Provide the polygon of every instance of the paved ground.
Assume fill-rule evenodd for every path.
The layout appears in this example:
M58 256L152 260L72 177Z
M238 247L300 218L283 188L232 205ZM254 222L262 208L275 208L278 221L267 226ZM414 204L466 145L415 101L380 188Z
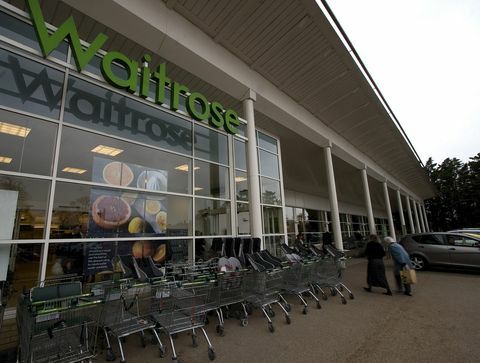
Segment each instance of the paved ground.
M292 298L292 325L287 325L278 308L275 320L276 329L273 334L269 332L264 318L257 311L251 316L247 327L241 327L236 319L226 320L226 334L223 338L216 335L214 323L208 325L207 331L215 348L217 356L216 362L450 362L480 362L480 273L473 273L437 270L418 273L419 284L413 288L413 297L401 295L388 296L382 295L381 291L370 293L363 291L366 271L366 261L358 259L351 259L345 275L345 281L355 294L355 299L342 306L338 297L331 297L326 301L322 301L322 310L316 310L313 303L307 315L302 315L300 305ZM175 341L181 362L208 362L206 343L199 339L199 347L193 349L189 335L181 335ZM170 362L170 348L165 358L160 359L154 346L139 349L139 340L132 336L127 342L127 362ZM387 267L388 278L393 288L393 278L391 267ZM103 362L103 356L96 360Z

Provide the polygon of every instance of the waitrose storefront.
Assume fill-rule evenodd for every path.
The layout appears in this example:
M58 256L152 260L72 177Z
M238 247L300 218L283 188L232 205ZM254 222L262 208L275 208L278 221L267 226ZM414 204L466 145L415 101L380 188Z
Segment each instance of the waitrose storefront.
M18 293L46 279L79 276L87 282L108 278L113 270L112 261L116 255L150 256L157 262L206 259L213 255L211 249L214 238L258 237L265 248L277 253L281 242L294 240L296 233L304 233L308 241L321 242L322 232L333 231L337 248L343 248L345 242L375 232L382 234L429 229L422 201L430 192L429 185L409 150L401 149L388 173L384 168L385 162L357 150L361 145L345 141L349 130L344 125L345 135L327 124L329 112L337 107L346 115L334 120L355 120L356 112L370 110L371 102L352 106L341 103L360 94L358 87L335 99L326 85L345 83L346 71L331 66L339 75L325 79L306 74L301 67L288 69L286 57L297 55L296 51L274 53L282 74L302 81L296 92L317 92L305 79L315 81L313 86L326 92L317 102L331 102L320 108L327 116L321 119L305 102L297 103L288 92L289 81L275 83L274 73L263 73L259 66L254 74L257 92L248 86L254 65L245 70L245 77L238 74L249 57L235 57L220 45L206 40L196 49L199 31L164 3L136 2L136 11L153 14L157 6L179 25L186 44L191 44L190 59L177 50L188 48L178 41L168 54L146 52L141 40L155 37L153 27L136 28L141 35L136 42L123 42L121 34L76 9L74 18L68 18L73 6L89 6L72 0L44 2L30 0L16 8L16 1L0 2L0 277L3 288L3 302L12 317ZM300 17L292 32L313 31L305 18ZM391 173L404 164L402 157L410 170L403 181ZM120 19L130 3L109 2ZM319 10L310 10L303 0L294 9L310 12L310 21ZM206 58L194 55L203 51L213 54L210 67L205 66ZM377 129L374 125L355 132L360 136ZM232 2L227 6L254 6L240 1ZM188 73L173 62L173 57L185 67L192 66ZM326 47L322 57L333 57ZM132 23L141 19L130 13ZM285 10L294 19L300 15ZM239 97L231 97L238 87ZM89 44L79 39L87 36ZM374 151L383 156L377 145ZM249 18L241 12L236 16Z

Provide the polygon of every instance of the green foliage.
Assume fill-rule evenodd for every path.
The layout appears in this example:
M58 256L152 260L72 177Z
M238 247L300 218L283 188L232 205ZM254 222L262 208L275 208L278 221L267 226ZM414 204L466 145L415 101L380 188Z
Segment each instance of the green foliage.
M480 153L475 156L470 158L469 162L463 163L457 158L447 158L440 164L434 163L433 159L429 158L425 166L425 169L431 180L436 186L439 192L436 197L428 200L425 203L432 230L440 231L468 227L480 227Z

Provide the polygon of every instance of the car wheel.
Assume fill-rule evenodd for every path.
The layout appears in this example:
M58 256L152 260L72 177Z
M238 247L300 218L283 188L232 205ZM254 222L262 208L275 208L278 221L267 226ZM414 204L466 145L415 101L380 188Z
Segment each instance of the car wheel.
M427 267L427 262L425 258L421 256L417 255L412 255L410 258L414 269L417 270L425 270Z

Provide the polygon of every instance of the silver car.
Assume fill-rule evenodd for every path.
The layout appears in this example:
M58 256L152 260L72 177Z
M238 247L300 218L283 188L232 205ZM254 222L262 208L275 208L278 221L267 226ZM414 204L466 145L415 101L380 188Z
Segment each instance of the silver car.
M406 249L410 256L413 265L415 269L420 270L427 268L429 266L439 265L457 267L476 268L480 268L480 239L466 234L443 232L432 232L428 233L414 234L404 236L399 243Z

